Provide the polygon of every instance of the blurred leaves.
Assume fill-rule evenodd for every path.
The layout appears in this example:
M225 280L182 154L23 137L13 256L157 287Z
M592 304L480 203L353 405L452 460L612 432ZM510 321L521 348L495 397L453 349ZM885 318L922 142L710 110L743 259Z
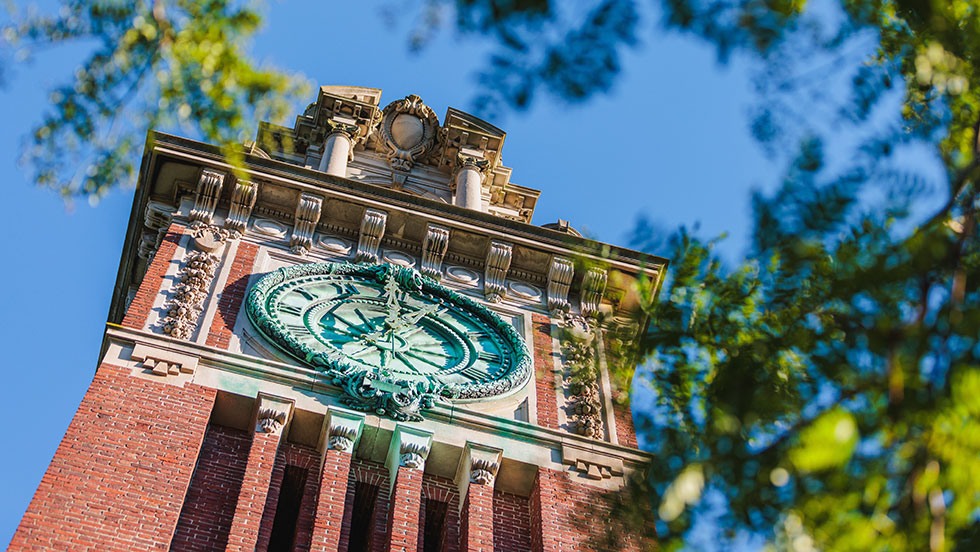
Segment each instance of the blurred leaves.
M0 31L0 50L17 61L30 61L36 50L56 46L76 46L90 52L67 83L50 92L50 107L25 143L23 159L37 185L54 189L67 200L79 198L94 202L117 184L131 183L147 129L179 127L232 152L254 129L255 120L281 118L288 113L293 97L306 89L302 80L274 69L260 67L246 52L247 43L259 27L262 16L255 5L227 0L162 0L129 2L65 0L54 15L31 8L12 12Z

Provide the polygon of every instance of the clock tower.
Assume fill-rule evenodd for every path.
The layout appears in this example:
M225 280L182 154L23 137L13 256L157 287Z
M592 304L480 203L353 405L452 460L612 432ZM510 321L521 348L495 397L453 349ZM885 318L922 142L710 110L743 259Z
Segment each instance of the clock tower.
M644 306L656 293L667 267L664 259L585 239L565 222L531 224L539 191L511 182L512 170L501 163L505 132L453 107L441 118L415 94L384 104L379 89L325 85L291 128L262 123L256 139L230 158L214 146L156 132L148 138L98 368L92 382L11 543L11 550L166 550L532 551L602 549L610 519L608 500L649 458L638 449L621 373L635 360L631 345L645 326ZM652 531L616 535L621 549L640 550L653 544Z

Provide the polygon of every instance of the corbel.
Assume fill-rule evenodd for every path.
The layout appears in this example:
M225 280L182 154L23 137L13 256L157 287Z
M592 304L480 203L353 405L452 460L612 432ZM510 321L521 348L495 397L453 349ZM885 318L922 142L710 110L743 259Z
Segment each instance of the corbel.
M331 450L352 454L362 433L364 422L364 415L337 409L333 407L329 407L324 419L319 448L323 454Z
M321 215L322 197L312 194L302 193L299 198L295 213L294 226L289 245L294 254L305 255L311 250L313 244L312 240L315 229Z
M445 255L448 249L450 234L450 229L430 223L428 223L426 229L426 234L422 246L421 270L422 274L426 275L438 281L441 279L442 273L441 267Z
M258 195L259 183L245 180L237 180L233 189L229 211L229 214L225 222L225 227L241 234L245 232L248 223Z
M609 479L613 477L622 477L625 472L624 462L621 458L613 457L563 444L561 449L562 461L566 465L572 466L572 470L579 472L586 478L596 480Z
M374 209L367 208L364 213L360 228L360 234L355 258L355 262L364 262L377 263L380 244L385 231L387 216L387 212Z
M212 222L213 217L221 192L226 174L209 169L202 169L197 186L195 196L194 206L190 213L189 218L191 222L197 222L208 224Z
M580 302L581 315L588 317L592 317L598 314L599 306L606 288L608 277L607 270L597 267L591 267L587 271L583 280Z
M422 471L430 451L432 443L432 433L420 429L397 424L393 433L389 448L386 464L390 475L390 483L393 488L397 476L398 469L416 469Z
M568 294L574 274L574 264L570 259L556 255L552 257L547 278L547 292L548 308L554 317L569 310Z
M253 419L253 425L255 433L266 433L281 436L287 434L286 430L291 420L294 404L293 400L264 393L259 393L256 399L256 407Z
M455 480L459 489L461 509L470 484L493 486L502 460L502 450L495 448L467 441L456 472Z
M190 374L194 373L198 364L199 358L195 356L178 353L149 346L137 342L131 355L132 361L141 362L144 369L150 370L153 375L165 377L169 375Z
M487 300L493 302L499 302L506 294L505 280L512 260L512 245L506 242L495 240L491 240L488 248L485 265L484 293Z

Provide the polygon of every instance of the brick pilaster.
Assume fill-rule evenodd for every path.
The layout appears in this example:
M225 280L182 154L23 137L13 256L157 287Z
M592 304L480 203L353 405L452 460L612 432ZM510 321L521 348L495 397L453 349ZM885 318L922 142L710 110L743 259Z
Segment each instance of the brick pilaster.
M241 240L238 245L237 251L228 275L224 288L220 293L217 310L211 324L206 341L206 345L227 349L244 299L247 286L259 248L255 245Z
M472 552L493 552L494 548L493 521L493 485L471 483L468 487L467 493L464 499L460 518L461 532L461 551Z
M349 493L352 481L351 472L352 457L363 426L364 416L330 408L325 418L321 434L323 455L313 529L311 551L324 551L347 550L350 535L354 493Z
M398 470L395 480L392 495L392 504L388 520L389 552L405 552L417 550L419 534L419 522L421 506L423 473L421 469L403 468Z
M255 428L250 447L244 475L228 539L227 551L254 551L258 545L263 515L269 494L277 452L284 429L291 413L291 402L260 396L257 400L257 410Z
M183 234L182 227L173 222L161 243L143 277L136 293L127 310L122 322L123 326L140 329L144 327L160 290L168 268L173 260L178 246Z
M532 314L534 354L535 390L537 402L537 425L553 429L558 429L558 410L554 370L556 353L554 349L551 331L552 327L551 319L547 316L538 314Z

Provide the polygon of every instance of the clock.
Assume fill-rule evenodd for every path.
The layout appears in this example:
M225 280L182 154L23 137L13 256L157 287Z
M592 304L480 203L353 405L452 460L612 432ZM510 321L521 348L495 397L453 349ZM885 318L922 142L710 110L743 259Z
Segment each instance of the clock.
M524 341L511 324L486 307L447 288L409 268L385 264L317 263L280 268L262 277L250 290L245 307L252 324L273 344L299 361L324 373L346 393L345 403L360 409L377 411L401 419L420 419L419 411L432 405L435 400L470 401L504 396L521 388L530 379L530 357Z

